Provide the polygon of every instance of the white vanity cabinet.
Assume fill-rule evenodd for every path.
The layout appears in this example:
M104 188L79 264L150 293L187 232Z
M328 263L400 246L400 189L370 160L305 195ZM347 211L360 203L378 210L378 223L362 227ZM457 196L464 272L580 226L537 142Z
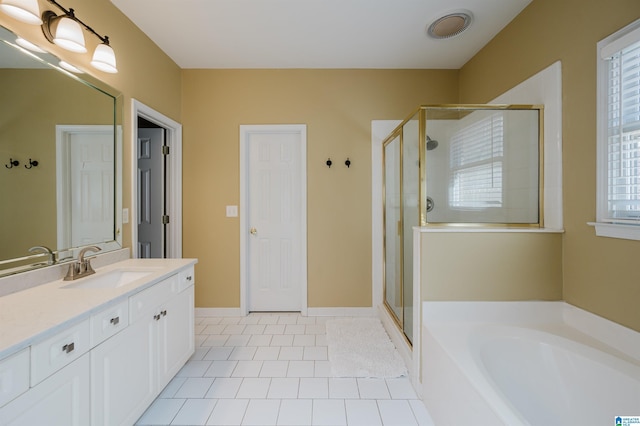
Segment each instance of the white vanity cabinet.
M123 331L96 347L91 353L91 397L92 425L131 425L140 417L149 405L189 358L194 351L194 302L193 271L191 267L189 286L182 285L183 274L179 273L129 298L129 315L130 325Z
M101 303L105 308L69 318L71 326L61 327L54 333L47 332L28 346L0 360L0 426L43 426L132 425L144 412L194 352L194 273L193 262L182 261L173 268L173 276L158 276L159 281L152 285L142 282L138 285L144 290L132 289L116 297L105 298Z

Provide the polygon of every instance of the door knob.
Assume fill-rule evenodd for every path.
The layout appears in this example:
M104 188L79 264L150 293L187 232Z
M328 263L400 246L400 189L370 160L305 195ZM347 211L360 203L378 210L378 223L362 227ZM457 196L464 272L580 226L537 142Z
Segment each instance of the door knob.
M254 227L253 226L250 230L251 235L256 235L257 233L257 229Z

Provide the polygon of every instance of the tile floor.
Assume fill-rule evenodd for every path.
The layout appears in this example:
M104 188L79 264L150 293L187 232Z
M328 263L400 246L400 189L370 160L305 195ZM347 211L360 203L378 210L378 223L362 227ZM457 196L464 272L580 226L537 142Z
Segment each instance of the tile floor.
M324 323L330 317L303 317L298 314L252 314L246 317L196 317L196 350L194 355L137 422L139 426L148 425L280 425L303 426L307 425L384 426L434 425L431 418L406 377L390 379L331 378Z

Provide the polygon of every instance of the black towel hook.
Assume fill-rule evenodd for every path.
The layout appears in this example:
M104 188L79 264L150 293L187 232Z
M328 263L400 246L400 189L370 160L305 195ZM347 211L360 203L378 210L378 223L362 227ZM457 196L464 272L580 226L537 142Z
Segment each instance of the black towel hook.
M31 169L33 167L37 167L39 163L35 160L32 161L31 157L29 160L29 164L28 167L25 163L24 167L27 169Z
M10 157L9 165L5 164L5 167L9 169L19 166L19 164L20 164L18 160L14 160L11 158Z

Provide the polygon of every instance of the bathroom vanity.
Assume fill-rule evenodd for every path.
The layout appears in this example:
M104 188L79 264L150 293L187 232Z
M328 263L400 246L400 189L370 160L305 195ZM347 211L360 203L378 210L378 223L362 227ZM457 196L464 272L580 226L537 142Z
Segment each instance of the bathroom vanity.
M0 425L132 425L194 352L194 259L130 259L96 269L96 274L73 281L58 280L0 297Z

